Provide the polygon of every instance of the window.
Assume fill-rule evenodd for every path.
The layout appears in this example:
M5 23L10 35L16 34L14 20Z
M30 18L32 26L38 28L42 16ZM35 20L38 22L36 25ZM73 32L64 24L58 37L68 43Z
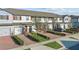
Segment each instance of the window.
M47 18L49 22L50 20L51 22L52 18Z
M68 18L66 18L65 21L68 21Z
M13 16L13 19L16 20L21 20L21 16Z
M59 20L62 21L62 19Z
M41 21L41 17L36 17L36 20Z
M26 16L26 20L29 20L29 16Z
M0 15L0 19L8 20L9 19L8 16L6 16Z

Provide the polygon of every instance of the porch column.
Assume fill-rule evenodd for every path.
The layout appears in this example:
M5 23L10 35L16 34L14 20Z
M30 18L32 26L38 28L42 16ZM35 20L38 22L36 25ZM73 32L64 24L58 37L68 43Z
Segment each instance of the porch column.
M52 18L52 30L54 30L55 21L54 20L56 19Z
M65 21L66 20L62 19L64 28L65 30Z
M30 27L28 25L27 28L27 32L29 32Z
M48 20L49 18L44 19L46 20L45 25L45 32L48 31Z
M15 30L13 25L10 29L10 34L12 37L15 33Z

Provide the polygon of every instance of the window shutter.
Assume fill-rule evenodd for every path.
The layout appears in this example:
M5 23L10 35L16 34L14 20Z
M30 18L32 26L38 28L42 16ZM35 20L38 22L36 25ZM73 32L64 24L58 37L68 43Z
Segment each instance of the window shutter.
M20 15L20 19L21 21L21 17Z
M15 20L15 16L13 16L13 20Z

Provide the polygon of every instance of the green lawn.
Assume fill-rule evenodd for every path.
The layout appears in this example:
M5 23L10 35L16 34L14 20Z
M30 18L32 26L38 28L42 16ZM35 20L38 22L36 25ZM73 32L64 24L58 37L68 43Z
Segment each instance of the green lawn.
M30 33L32 34L28 36L32 38L32 40L33 40L37 42L41 42L49 40L49 38L48 37L41 34L35 33Z
M51 42L43 45L56 49L58 49L62 47L59 43L55 42Z

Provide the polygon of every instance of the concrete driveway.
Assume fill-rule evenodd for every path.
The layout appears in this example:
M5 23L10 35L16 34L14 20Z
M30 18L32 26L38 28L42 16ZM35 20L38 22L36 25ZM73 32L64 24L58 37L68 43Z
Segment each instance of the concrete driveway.
M38 45L40 46L33 47L30 49L35 50L52 50L54 49L43 45Z
M24 41L24 45L36 44L35 43L37 42L33 41L22 34L21 34L17 36Z
M0 37L0 50L5 50L15 48L19 46L15 44L10 36L2 36L4 37Z

